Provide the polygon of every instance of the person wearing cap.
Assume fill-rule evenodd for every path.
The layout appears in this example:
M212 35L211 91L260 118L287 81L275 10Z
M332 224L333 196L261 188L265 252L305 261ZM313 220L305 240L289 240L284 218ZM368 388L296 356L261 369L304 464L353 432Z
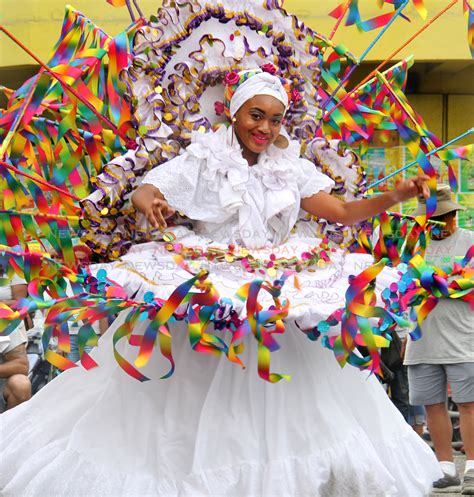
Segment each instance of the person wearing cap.
M456 473L451 443L452 435L452 427L447 408L447 385L450 383L453 401L458 405L460 416L461 434L466 453L466 466L462 486L462 495L474 495L474 313L467 302L451 299L441 299L422 324L422 336L418 341L408 341L404 362L408 367L410 404L424 405L426 409L428 427L441 468L444 474L443 478L434 482L435 490L446 492L459 490L462 482ZM445 225L434 229L425 256L427 262L441 268L452 266L456 256L463 256L474 243L474 232L457 227L456 220L457 211L466 209L452 200L452 193L449 185L439 184L437 190L437 207L431 219L441 222ZM426 198L419 198L418 206L413 215L423 215L426 211Z

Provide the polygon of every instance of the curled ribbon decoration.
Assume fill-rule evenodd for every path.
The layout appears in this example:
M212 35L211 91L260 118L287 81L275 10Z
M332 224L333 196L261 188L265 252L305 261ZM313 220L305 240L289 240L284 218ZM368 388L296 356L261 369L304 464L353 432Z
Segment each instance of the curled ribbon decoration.
M290 376L270 372L270 355L281 347L275 337L285 331L284 320L290 311L290 303L281 297L282 286L293 271L288 270L272 282L256 279L240 287L236 295L245 305L246 315L242 316L235 311L232 299L222 299L209 279L208 271L193 272L180 255L175 257L177 264L191 274L190 278L177 287L167 300L155 298L151 292L145 293L143 301L130 300L123 289L107 277L106 270L100 269L94 277L88 268L75 273L72 269L40 254L0 246L0 258L8 274L0 282L4 284L15 274L28 280L29 297L18 302L14 309L0 303L0 324L3 335L8 335L29 312L45 311L45 330L42 338L46 357L56 368L65 369L78 366L49 348L52 338L57 338L59 351L67 352L70 348L69 323L80 323L78 342L82 367L89 369L98 365L85 350L86 345L95 346L98 340L90 325L102 318L115 316L126 309L127 314L113 335L114 357L125 372L141 382L150 379L139 370L149 362L154 348L158 345L162 354L170 362L170 370L161 377L170 378L175 368L171 347L172 340L171 323L182 320L187 320L190 344L195 351L218 356L224 354L228 360L245 367L240 356L244 349L244 338L251 333L258 342L258 374L264 380L275 383ZM473 305L474 269L468 265L474 255L474 246L450 268L437 268L426 263L419 253L424 248L425 240L420 240L418 223L411 219L409 223L400 218L391 219L383 216L376 223L382 223L379 238L374 245L366 234L361 243L367 250L377 254L380 260L350 280L346 295L346 307L337 310L308 335L313 340L317 333L323 335L323 345L333 350L341 366L348 364L380 374L380 359L378 349L390 345L391 335L397 327L412 327L411 336L416 340L420 335L420 325L430 310L434 308L440 298L461 299ZM377 304L374 280L392 260L397 262L400 279L382 292L383 307ZM139 347L134 366L118 350L118 344L124 337L132 347ZM258 300L262 290L271 296L273 304L265 309ZM143 335L133 333L138 321L149 320ZM405 229L405 245L398 242L395 233L400 228ZM330 328L339 325L341 329L339 334L331 337L325 334ZM230 332L230 340L225 340L211 328ZM361 356L356 347L366 347L369 355ZM68 281L75 296L67 296Z

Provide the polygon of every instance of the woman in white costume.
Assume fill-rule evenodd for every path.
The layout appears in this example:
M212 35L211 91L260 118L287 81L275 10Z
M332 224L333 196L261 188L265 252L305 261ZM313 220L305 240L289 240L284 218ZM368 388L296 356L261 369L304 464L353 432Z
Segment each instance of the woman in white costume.
M307 340L295 324L306 330L343 304L348 275L360 272L360 264L367 262L367 256L333 253L329 268L300 273L300 290L285 284L281 294L292 302L283 335L277 338L283 349L272 357L272 369L291 374L292 380L272 384L257 377L257 342L247 337L241 358L247 367L243 370L225 359L194 352L189 345L184 322L171 324L176 371L170 379L159 380L167 371L167 363L155 355L143 370L153 381L140 383L126 375L113 358L112 335L126 318L125 311L105 334L93 356L101 366L88 372L80 368L66 371L26 403L0 417L0 488L2 497L44 496L209 497L292 497L313 496L340 497L424 496L441 473L430 448L413 432L389 400L375 377L349 366L341 369L330 351ZM311 214L347 225L371 217L394 204L427 191L424 176L399 184L395 190L371 199L344 203L329 195L333 181L317 171L312 163L299 157L299 145L288 140L281 125L290 101L280 78L258 70L239 73L227 86L228 110L233 125L208 134L196 134L184 154L150 171L132 199L153 225L166 228L166 218L176 210L193 220L194 231L181 226L173 231L177 241L189 247L232 243L260 253L263 246L298 254L319 242L307 232L290 233L302 208ZM160 241L135 247L121 262L108 267L108 276L139 297L149 290L165 298L190 275L174 264ZM244 271L235 274L225 264L214 264L211 279L221 296L231 298L241 284ZM132 360L136 352L129 344L119 347L121 354ZM134 334L144 333L145 320L134 329ZM139 275L139 264L144 264L146 275Z

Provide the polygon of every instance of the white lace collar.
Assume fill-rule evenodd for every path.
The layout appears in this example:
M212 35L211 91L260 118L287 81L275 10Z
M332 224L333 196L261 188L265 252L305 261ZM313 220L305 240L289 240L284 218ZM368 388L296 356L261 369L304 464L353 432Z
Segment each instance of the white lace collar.
M262 178L269 176L276 175L280 176L284 173L290 173L292 169L292 165L300 158L300 144L294 140L289 140L289 145L286 149L281 149L272 144L265 151L261 153L256 164L251 167L242 154L242 149L234 132L230 125L227 129L223 124L216 131L208 133L192 132L191 144L186 150L197 158L204 159L208 159L208 165L212 169L218 165L218 172L226 174L232 170L238 169L243 177L248 177L250 167ZM217 159L212 161L211 157Z

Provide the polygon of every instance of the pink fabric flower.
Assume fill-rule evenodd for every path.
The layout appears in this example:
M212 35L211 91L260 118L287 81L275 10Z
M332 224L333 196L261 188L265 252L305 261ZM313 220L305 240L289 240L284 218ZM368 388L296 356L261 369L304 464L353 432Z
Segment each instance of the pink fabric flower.
M225 74L223 82L227 85L233 85L239 82L240 78L237 72L233 71L232 71Z
M217 116L221 116L224 112L225 108L223 102L217 101L214 104L214 106L215 112Z
M271 63L266 63L261 66L262 71L266 72L270 74L275 75L277 72L277 68Z
M302 100L302 96L298 90L294 89L292 91L291 89L290 96L291 102L296 105Z

